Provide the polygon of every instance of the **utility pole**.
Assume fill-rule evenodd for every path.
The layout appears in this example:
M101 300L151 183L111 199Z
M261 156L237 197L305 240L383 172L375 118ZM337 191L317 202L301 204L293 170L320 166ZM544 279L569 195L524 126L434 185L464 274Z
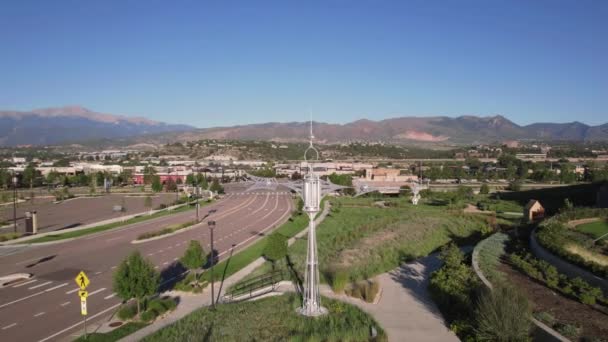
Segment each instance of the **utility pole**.
M215 309L215 301L214 280L214 267L215 261L214 242L213 233L216 223L214 220L209 220L208 223L210 233L211 259L211 264L210 268L211 276L211 284L212 304L212 309Z
M197 184L196 187L196 221L197 223L200 222L199 214L200 204L200 189Z
M17 191L17 183L18 179L14 172L13 171L13 175L12 180L14 189L13 198L13 212L14 230L15 235L17 232L17 224L16 211Z

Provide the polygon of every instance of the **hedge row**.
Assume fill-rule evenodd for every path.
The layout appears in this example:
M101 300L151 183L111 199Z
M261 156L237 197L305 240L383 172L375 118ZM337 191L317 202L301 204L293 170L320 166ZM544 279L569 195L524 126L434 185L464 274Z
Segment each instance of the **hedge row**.
M590 285L579 277L573 279L559 273L555 267L543 260L536 259L528 253L522 256L515 254L509 255L509 261L518 269L532 278L542 282L550 288L558 291L569 297L577 300L582 303L592 305L598 302L608 305L608 298L604 297L601 289Z

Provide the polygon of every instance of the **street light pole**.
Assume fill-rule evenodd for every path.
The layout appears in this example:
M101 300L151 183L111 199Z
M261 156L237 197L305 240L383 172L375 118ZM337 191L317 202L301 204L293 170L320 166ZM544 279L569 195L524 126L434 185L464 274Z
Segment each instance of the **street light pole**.
M215 309L215 301L214 280L214 267L215 261L214 246L214 242L213 233L216 223L215 221L211 220L212 221L208 221L208 224L210 232L210 236L211 256L211 266L210 270L211 274L211 284L212 304L212 309Z
M14 231L15 235L17 232L17 227L16 210L17 190L17 182L18 180L15 174L13 172L13 176L12 179L14 189L13 204L13 211Z
M200 189L197 184L196 187L196 221L197 223L200 222L199 214L200 204L200 198L199 189Z

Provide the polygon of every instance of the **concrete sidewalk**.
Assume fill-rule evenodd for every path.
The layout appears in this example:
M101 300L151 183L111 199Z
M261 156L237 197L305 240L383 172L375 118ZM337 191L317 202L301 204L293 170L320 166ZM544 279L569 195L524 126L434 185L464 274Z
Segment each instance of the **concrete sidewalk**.
M321 292L324 296L336 299L355 305L373 316L388 335L389 341L414 341L418 342L445 341L459 341L458 337L447 328L440 312L430 297L427 287L431 273L440 267L441 263L436 254L403 265L387 273L379 275L376 279L381 285L381 297L377 304L368 303L345 295L337 295L326 285L321 287Z

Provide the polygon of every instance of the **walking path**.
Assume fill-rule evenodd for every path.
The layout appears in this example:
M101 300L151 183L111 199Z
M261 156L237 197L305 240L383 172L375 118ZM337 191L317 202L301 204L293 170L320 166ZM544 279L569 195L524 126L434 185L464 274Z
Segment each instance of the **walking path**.
M326 285L321 287L321 292L324 296L337 299L355 305L373 316L387 334L389 341L414 341L418 342L445 341L459 341L458 337L446 327L442 316L432 299L427 289L430 274L442 265L436 254L431 255L403 265L389 272L380 275L376 279L381 285L381 297L377 304L368 303L345 295L337 295Z

